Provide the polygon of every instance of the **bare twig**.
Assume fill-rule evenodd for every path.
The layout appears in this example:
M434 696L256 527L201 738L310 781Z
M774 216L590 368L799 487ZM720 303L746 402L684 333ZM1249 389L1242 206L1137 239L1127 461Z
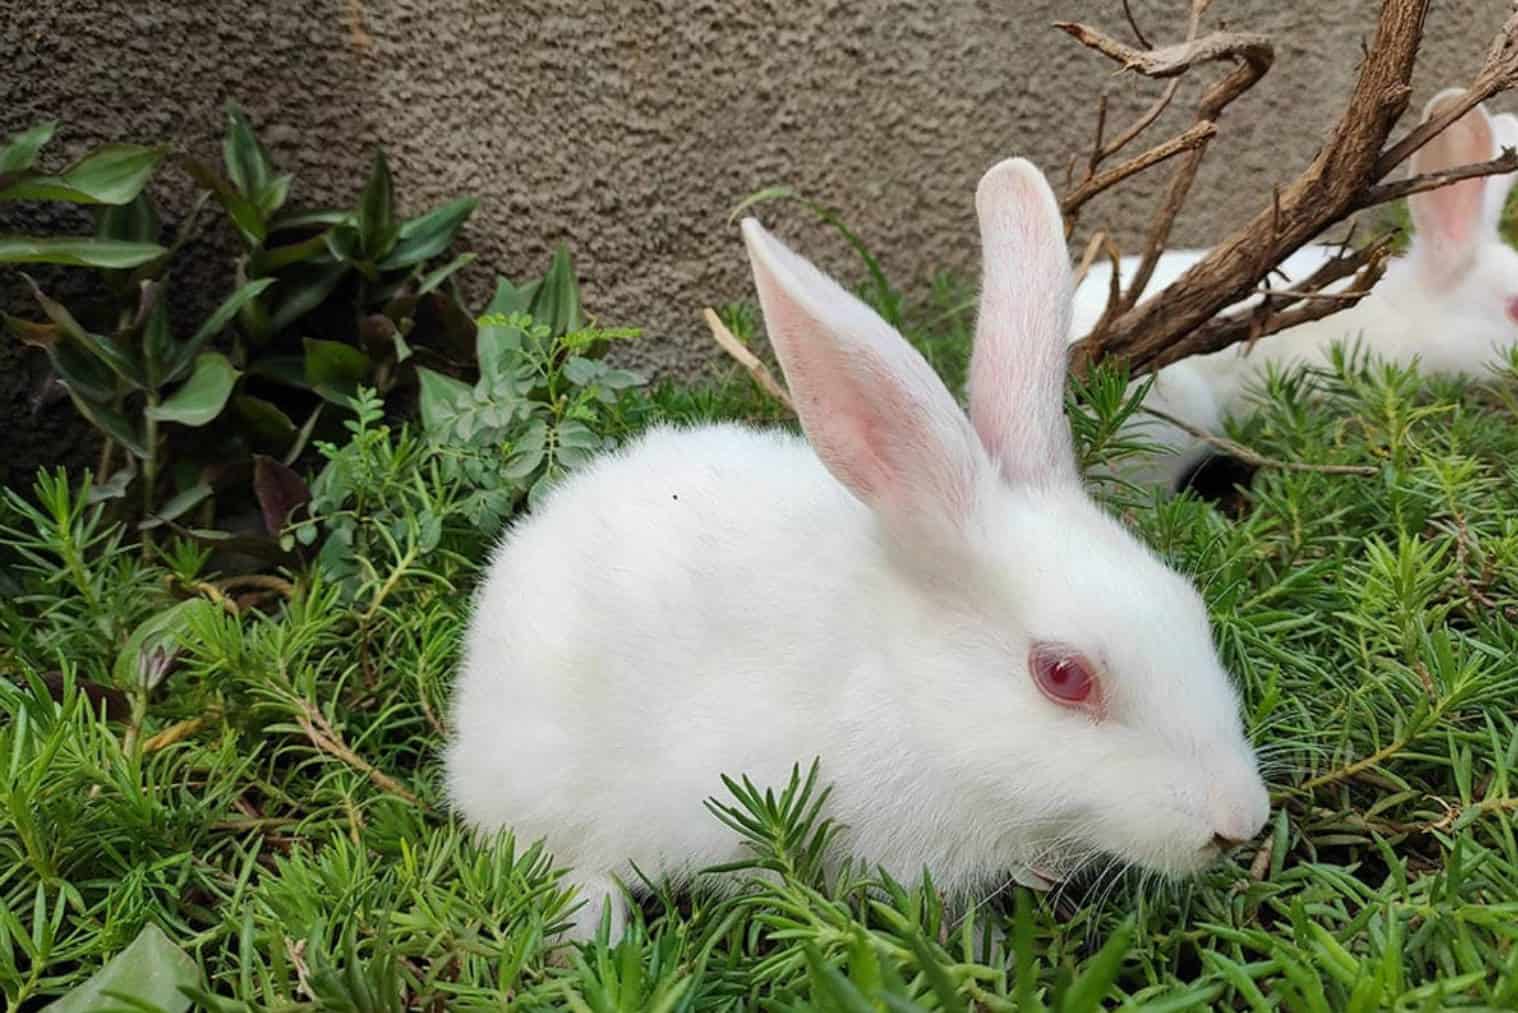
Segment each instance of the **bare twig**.
M1366 208L1402 198L1413 194L1435 189L1466 179L1518 171L1518 150L1508 146L1499 157L1489 161L1423 174L1368 188L1360 198L1358 204L1359 208Z
M1374 172L1377 179L1383 178L1431 139L1483 101L1518 84L1518 35L1515 31L1518 15L1516 10L1490 45L1482 69L1462 97L1416 128L1395 144L1385 150L1376 161Z
M144 753L156 752L189 738L219 718L219 711L214 711L207 714L177 722L143 741L142 748Z
M1273 48L1268 37L1260 34L1218 32L1187 42L1145 51L1132 48L1086 25L1072 22L1056 22L1055 26L1070 35L1083 45L1095 49L1112 59L1123 64L1122 70L1135 70L1147 77L1162 79L1181 75L1197 64L1235 58L1250 61L1262 61L1267 68L1273 57Z
M1097 231L1089 240L1072 278L1072 286L1077 287L1082 283L1107 240L1106 232Z
M1216 114L1269 68L1274 53L1266 36L1217 32L1200 39L1193 38L1203 4L1193 6L1193 19L1186 43L1147 51L1135 49L1083 24L1057 21L1056 26L1083 44L1121 62L1124 70L1133 70L1156 79L1177 78L1196 64L1222 60L1239 61L1240 67L1208 92L1196 122L1183 133L1154 147L1115 170L1098 175L1095 168L1100 161L1125 146L1162 113L1175 92L1171 89L1110 145L1103 148L1099 124L1095 149L1085 180L1061 202L1070 225L1081 207L1096 195L1131 175L1187 150L1200 150L1215 133ZM1099 109L1099 120L1105 121L1105 102Z
M714 338L721 348L742 365L761 388L794 411L793 404L783 385L775 379L766 366L733 335L713 309L708 308L703 311L703 316Z
M1263 35L1217 32L1198 39L1201 19L1211 0L1193 0L1185 42L1141 52L1088 26L1066 22L1055 25L1083 44L1121 63L1123 68L1156 79L1172 79L1152 106L1111 143L1097 149L1085 178L1062 202L1068 229L1073 229L1081 207L1095 195L1148 168L1177 155L1183 155L1148 230L1138 267L1125 290L1114 295L1091 337L1098 345L1109 324L1134 306L1149 281L1191 187L1209 142L1217 135L1216 123L1224 108L1250 88L1269 69L1273 61L1273 47ZM1191 128L1113 170L1099 175L1096 165L1131 142L1157 119L1171 103L1178 89L1181 76L1196 66L1211 62L1233 62L1236 68L1205 90Z
M1093 330L1094 334L1098 335L1098 348L1101 334L1110 318L1116 313L1120 297L1120 257L1115 244L1104 237L1103 247L1110 261L1110 272L1108 284L1108 297L1102 314Z
M1248 447L1231 440L1209 433L1159 409L1143 406L1142 411L1181 430L1196 439L1254 467L1328 474L1371 476L1379 474L1379 469L1368 465L1340 465L1285 461L1266 457Z
M1129 0L1123 0L1122 4L1124 13L1130 27L1139 43L1146 49L1152 49L1152 46L1140 28L1131 10Z
M1072 213L1095 196L1127 178L1183 152L1201 147L1218 132L1214 123L1203 121L1195 124L1182 133L1109 170L1090 177L1061 200L1061 209L1067 214Z
M1095 174L1104 154L1103 141L1107 110L1107 97L1104 93L1098 100L1097 116L1092 149L1089 159L1085 179L1090 180Z
M1243 340L1256 341L1262 337L1327 316L1353 305L1369 293L1384 272L1393 235L1384 235L1363 249L1348 251L1331 259L1290 289L1279 291L1247 314L1221 314L1210 319L1197 329L1204 341L1217 342L1219 349ZM1355 279L1332 299L1316 298L1324 287L1352 275ZM1293 304L1300 304L1283 312L1278 310Z
M308 701L301 700L301 710L296 716L296 720L313 745L351 767L365 774L374 785L423 809L428 808L418 797L398 781L386 774L352 751L315 705Z
M1142 114L1120 135L1101 149L1101 158L1104 159L1118 152L1152 124L1170 105L1179 89L1181 82L1180 77L1171 80L1165 89L1152 105Z

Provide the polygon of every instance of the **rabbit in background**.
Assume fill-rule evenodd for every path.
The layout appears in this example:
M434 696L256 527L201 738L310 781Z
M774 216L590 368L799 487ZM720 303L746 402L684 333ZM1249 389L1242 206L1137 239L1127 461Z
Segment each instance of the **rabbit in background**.
M1215 653L1206 608L1196 591L1087 496L1077 472L1063 402L1072 276L1057 202L1043 174L1017 158L992 167L976 189L985 275L972 364L968 418L922 356L877 314L750 219L741 226L767 327L806 437L729 424L657 429L566 479L535 514L515 523L493 555L467 632L446 759L447 790L457 816L483 834L510 828L524 841L543 839L586 901L569 928L572 938L590 937L607 907L617 935L626 915L618 880L634 883L633 870L687 884L700 869L744 857L739 839L704 810L724 773L782 784L794 764L819 755L844 847L907 881L928 868L948 896L967 902L1015 879L1041 888L1105 857L1176 877L1192 874L1263 827L1270 803L1242 724L1238 693Z
M1392 260L1378 284L1353 307L1261 339L1251 347L1239 344L1215 353L1187 358L1159 371L1146 403L1207 432L1218 433L1226 417L1248 411L1248 388L1270 366L1327 365L1333 344L1359 342L1371 357L1404 365L1416 362L1429 374L1478 376L1518 339L1518 253L1501 238L1498 225L1515 175L1477 177L1408 197L1413 229L1408 252ZM1410 174L1418 175L1497 158L1504 147L1518 147L1518 116L1492 115L1479 104L1410 157ZM1154 418L1137 418L1146 438L1174 451L1124 467L1129 478L1174 488L1210 451L1192 435ZM1070 339L1083 337L1098 320L1106 304L1111 265L1095 263L1076 291ZM1207 250L1166 250L1144 292L1144 299L1169 285L1204 256ZM1333 247L1309 244L1282 263L1283 287L1301 281L1335 254ZM1449 89L1432 98L1422 113L1425 122L1461 95L1461 89ZM1121 258L1120 278L1136 270L1139 257ZM1257 294L1222 311L1235 312L1253 307L1261 299ZM1345 287L1348 278L1327 290Z

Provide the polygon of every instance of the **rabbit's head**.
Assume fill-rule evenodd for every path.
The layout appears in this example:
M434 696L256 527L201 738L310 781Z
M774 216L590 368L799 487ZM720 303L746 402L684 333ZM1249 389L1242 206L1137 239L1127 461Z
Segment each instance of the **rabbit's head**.
M1407 326L1418 331L1417 355L1431 371L1474 373L1518 341L1518 253L1501 238L1498 225L1515 175L1476 177L1408 197L1414 230L1408 254L1398 268L1410 282L1402 285L1394 273L1385 282L1399 306L1412 308L1404 319ZM1479 104L1418 150L1410 159L1411 175L1432 173L1497 158L1504 147L1518 148L1518 117L1508 114L1492 115ZM1463 92L1452 88L1435 96L1424 109L1424 122L1448 108Z
M1072 277L1060 211L1046 179L1029 162L1013 158L988 171L976 191L984 260L983 290L970 375L968 417L919 353L879 316L749 219L742 225L770 338L788 381L803 428L822 463L872 514L878 543L899 591L880 611L895 626L889 663L903 675L900 699L880 703L905 710L917 741L906 747L916 763L934 767L947 795L972 800L981 832L1016 860L1052 879L1092 856L1109 855L1167 874L1187 874L1211 862L1222 845L1254 836L1267 818L1268 798L1241 723L1239 699L1214 650L1206 607L1196 591L1087 496L1077 470L1063 408Z

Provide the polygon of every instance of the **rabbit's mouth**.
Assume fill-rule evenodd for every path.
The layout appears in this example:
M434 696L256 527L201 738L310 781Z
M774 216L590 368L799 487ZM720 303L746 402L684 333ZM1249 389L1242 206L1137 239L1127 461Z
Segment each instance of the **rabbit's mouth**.
M1063 881L1065 877L1061 872L1048 867L1031 867L1029 870L1030 874L1038 878L1041 882L1041 889L1051 889Z
M1019 871L1015 878L1019 884L1033 890L1044 892L1051 890L1060 884L1066 878L1063 874L1047 866L1024 865Z

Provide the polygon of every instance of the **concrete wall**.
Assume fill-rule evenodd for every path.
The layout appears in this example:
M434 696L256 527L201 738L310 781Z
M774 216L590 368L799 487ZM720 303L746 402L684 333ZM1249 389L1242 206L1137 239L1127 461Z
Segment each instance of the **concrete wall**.
M699 308L753 295L729 208L758 187L784 182L840 208L905 288L940 269L977 270L971 191L981 171L1005 156L1024 153L1052 171L1089 144L1097 93L1111 96L1110 123L1126 122L1154 92L1050 27L1056 19L1086 20L1126 36L1120 4L1113 0L278 0L236 3L231 0L0 0L0 130L9 133L47 116L64 121L61 149L77 150L104 139L175 139L214 157L225 99L243 102L281 166L298 172L295 194L309 205L352 199L374 145L387 146L402 199L414 210L460 192L484 197L465 241L482 254L470 286L482 292L493 269L517 278L542 268L554 243L567 240L577 257L590 309L606 324L644 326L649 336L639 352L646 364L686 372L711 358ZM1267 32L1277 40L1277 64L1267 79L1231 110L1177 233L1179 243L1205 244L1308 160L1345 94L1378 5L1364 0L1217 0L1208 23ZM1438 88L1469 79L1507 9L1498 0L1435 0L1417 78L1415 108ZM812 226L799 209L774 207L763 215L826 266L859 276L837 239ZM1131 243L1154 194L1131 188L1092 205L1085 223L1107 225ZM1178 39L1185 2L1134 0L1132 6L1151 39Z

